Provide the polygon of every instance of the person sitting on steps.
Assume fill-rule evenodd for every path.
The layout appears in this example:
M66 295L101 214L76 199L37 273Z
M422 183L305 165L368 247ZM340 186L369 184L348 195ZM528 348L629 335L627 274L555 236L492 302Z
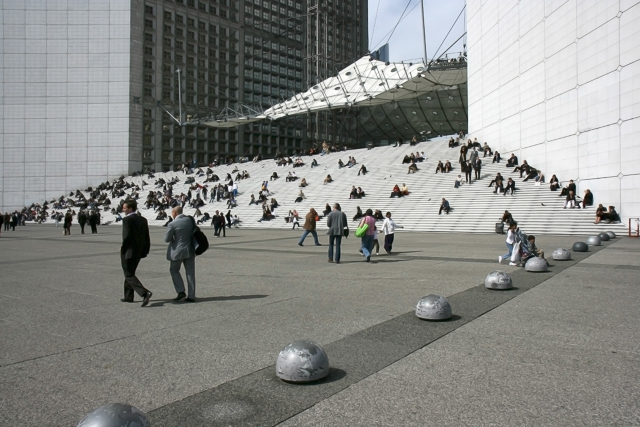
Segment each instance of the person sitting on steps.
M512 153L510 158L507 161L506 167L515 167L519 165L518 160L517 155L516 157L514 153Z
M516 189L515 184L515 183L511 177L509 177L507 181L507 185L504 190L503 195L503 196L507 196L506 195L509 190L511 190L511 195L514 196L514 193Z
M497 151L495 151L493 156L492 163L500 163L501 157L499 152Z
M408 168L408 170L407 174L412 173L414 173L418 171L419 170L415 162L416 161L412 161L412 162Z
M447 160L444 165L444 171L445 173L449 173L452 169L451 161Z
M438 213L439 215L442 213L443 209L447 215L448 215L451 209L450 206L449 202L444 198L442 198L442 202Z
M438 172L443 173L444 173L444 166L442 162L443 161L439 161L436 168L435 173L437 174Z

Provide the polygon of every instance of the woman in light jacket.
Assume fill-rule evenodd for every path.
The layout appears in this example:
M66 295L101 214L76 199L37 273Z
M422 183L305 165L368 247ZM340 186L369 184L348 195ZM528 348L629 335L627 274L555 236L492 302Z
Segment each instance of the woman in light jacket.
M517 223L515 221L511 223L507 233L506 244L509 252L503 255L498 257L498 262L501 263L505 260L511 258L515 241L515 237L518 231ZM518 265L512 262L511 261L509 265Z

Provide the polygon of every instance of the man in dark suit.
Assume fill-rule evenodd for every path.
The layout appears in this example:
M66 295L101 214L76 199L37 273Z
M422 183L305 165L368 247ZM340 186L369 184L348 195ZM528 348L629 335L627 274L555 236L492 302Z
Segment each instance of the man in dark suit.
M89 215L89 222L91 229L92 234L97 234L98 215L96 211L92 210Z
M149 302L152 292L146 289L135 275L137 267L141 259L148 255L150 248L150 240L148 224L146 219L137 213L137 202L134 200L126 200L123 205L123 212L126 215L122 221L123 225L123 241L121 249L121 262L125 278L124 283L124 298L120 301L127 302L134 302L134 291L138 293L143 298L142 307L146 306Z
M87 220L86 210L80 210L80 211L78 214L78 223L80 224L81 230L81 234L84 234L84 228L86 224Z

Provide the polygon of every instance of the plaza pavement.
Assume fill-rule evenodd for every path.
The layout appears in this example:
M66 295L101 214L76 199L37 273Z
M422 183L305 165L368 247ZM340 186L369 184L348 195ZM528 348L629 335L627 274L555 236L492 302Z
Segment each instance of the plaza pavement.
M283 425L288 426L563 425L640 425L640 325L638 289L640 241L621 237L565 262L551 261L550 273L528 273L516 267L499 266L513 276L515 291L487 291L482 284L487 274L498 268L497 255L505 252L504 235L397 233L394 255L374 256L368 265L357 252L358 240L352 237L344 243L342 265L326 263L327 236L320 235L323 247L315 247L310 235L302 248L296 245L301 232L285 230L229 230L226 238L215 239L207 228L212 248L197 260L197 304L174 303L162 228L151 228L152 252L141 263L137 275L154 294L148 307L121 303L123 278L118 255L122 232L118 226L100 227L98 235L80 235L77 224L68 238L52 225L28 225L0 237L0 426L75 426L86 413L108 402L128 402L146 412L154 426ZM324 346L333 367L328 378L312 385L290 385L275 378L274 364L279 350L296 339L310 339ZM421 321L412 314L418 300L431 292L448 296L455 316L450 322ZM537 244L549 254L587 236L539 236Z

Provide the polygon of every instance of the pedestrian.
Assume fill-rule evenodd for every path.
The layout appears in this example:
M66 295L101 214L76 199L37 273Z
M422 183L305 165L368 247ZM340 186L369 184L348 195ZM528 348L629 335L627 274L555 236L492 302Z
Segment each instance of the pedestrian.
M392 246L394 241L394 233L396 228L404 228L404 227L397 225L391 217L391 212L387 212L382 228L385 236L384 247L387 254L390 254L392 250Z
M222 222L221 217L221 216L218 210L216 210L215 213L212 218L212 224L214 227L214 236L219 237L220 233L220 227Z
M91 233L93 234L97 234L98 215L96 211L92 210L89 215L89 222L91 229Z
M4 217L1 211L0 212L0 238L1 236L2 227L4 222Z
M81 228L81 234L84 234L84 228L86 224L87 220L86 210L81 210L80 211L78 214L78 222Z
M329 236L328 262L335 262L336 264L340 264L341 254L341 241L345 232L348 232L348 224L346 214L341 211L341 207L339 203L334 203L332 212L327 215L327 225L329 229L327 233ZM334 243L335 245L335 259L334 256Z
M72 223L73 218L72 214L69 210L65 215L63 228L64 230L63 234L66 235L70 235L70 230Z
M498 257L498 262L501 263L505 260L511 258L514 246L516 235L519 230L515 221L512 221L509 228L507 233L506 244L508 251L507 253ZM511 261L509 265L517 265Z
M178 301L186 298L186 302L195 302L196 283L195 274L195 253L193 241L193 236L196 230L195 220L191 217L183 215L183 211L182 207L178 206L172 209L171 215L174 220L168 225L164 239L169 245L167 249L167 260L170 261L170 273L177 295L174 300ZM184 264L187 280L187 293L185 293L184 283L180 271L180 267Z
M153 293L145 288L136 276L136 270L140 260L148 255L150 248L150 239L147 219L137 213L137 202L134 200L126 200L123 204L123 211L126 215L122 222L122 232L123 240L121 248L121 263L125 278L124 283L124 298L121 299L122 302L134 302L134 291L138 293L143 298L142 307L147 305Z
M312 234L316 246L321 246L318 240L316 229L316 223L319 218L317 213L315 209L311 208L309 212L305 218L305 222L303 226L304 232L301 237L298 243L299 246L303 246L303 243L308 234Z
M365 215L359 223L358 228L359 228L366 224L368 227L365 233L361 239L361 246L362 254L364 255L366 262L370 262L371 252L373 248L373 244L375 233L375 219L373 216L373 211L370 209L366 209Z

